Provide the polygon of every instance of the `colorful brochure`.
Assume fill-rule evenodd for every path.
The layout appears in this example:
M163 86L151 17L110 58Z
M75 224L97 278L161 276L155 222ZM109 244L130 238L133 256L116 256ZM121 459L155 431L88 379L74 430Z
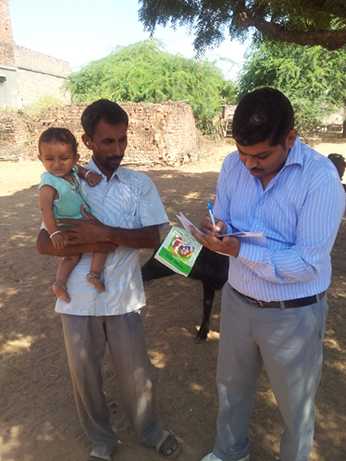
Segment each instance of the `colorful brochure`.
M154 257L163 264L177 273L187 277L190 273L197 258L203 246L186 230L175 226L173 226L170 230Z

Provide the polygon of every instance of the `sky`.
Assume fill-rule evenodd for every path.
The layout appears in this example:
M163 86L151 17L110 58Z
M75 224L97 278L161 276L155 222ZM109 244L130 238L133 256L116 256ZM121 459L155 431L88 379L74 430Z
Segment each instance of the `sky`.
M149 38L149 33L144 31L143 25L138 20L139 0L9 0L13 33L16 44L68 61L73 70L77 70L89 62L104 57L110 53L118 46L126 46ZM227 79L235 79L243 62L246 45L236 41L232 42L228 38L216 49L207 51L204 57L217 63ZM190 58L194 56L192 33L186 28L171 29L159 27L153 36L160 41L166 51Z

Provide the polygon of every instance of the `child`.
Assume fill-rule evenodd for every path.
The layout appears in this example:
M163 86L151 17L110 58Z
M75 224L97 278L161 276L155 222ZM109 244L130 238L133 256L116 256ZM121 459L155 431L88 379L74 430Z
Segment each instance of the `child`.
M80 178L84 179L90 186L94 186L100 182L101 176L95 172L86 169L76 164L80 157L77 153L77 143L75 137L68 129L51 127L44 131L41 135L38 143L39 157L46 171L41 177L39 200L44 225L55 249L62 249L65 245L63 234L59 229L56 220L66 218L79 219L83 217L80 209L89 208L81 193L80 186ZM80 259L80 255L59 258L55 282L52 289L57 298L70 302L70 297L67 291L66 284L69 276ZM100 292L106 291L100 276L108 254L94 253L92 259L90 271L87 275L87 280Z

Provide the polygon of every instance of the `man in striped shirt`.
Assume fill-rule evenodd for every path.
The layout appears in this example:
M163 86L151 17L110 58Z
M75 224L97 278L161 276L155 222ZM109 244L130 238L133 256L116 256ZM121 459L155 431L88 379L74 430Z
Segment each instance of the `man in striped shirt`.
M213 451L204 457L202 461L249 461L249 420L255 397L257 377L262 367L266 370L284 422L284 429L280 449L280 461L308 461L314 435L314 401L320 378L322 362L322 344L328 307L326 293L331 281L331 260L330 255L345 207L345 196L336 170L328 159L301 142L294 128L294 113L289 100L279 91L269 88L262 88L244 96L237 107L233 118L233 135L238 149L226 157L218 181L214 213L217 219L214 227L207 217L202 226L205 233L194 233L197 239L210 249L230 256L229 276L223 290L217 380L219 403L216 440ZM238 231L264 232L264 239L240 239L230 236L220 238L218 235Z

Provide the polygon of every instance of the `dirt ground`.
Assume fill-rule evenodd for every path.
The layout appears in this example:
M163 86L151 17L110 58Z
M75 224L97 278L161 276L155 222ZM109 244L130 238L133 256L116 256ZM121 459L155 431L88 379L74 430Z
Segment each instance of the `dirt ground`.
M0 461L86 461L88 446L79 426L73 402L59 319L54 312L54 300L49 288L54 276L55 264L54 258L39 256L35 250L35 239L40 223L37 201L37 185L41 169L39 162L4 163L0 164L0 255L1 259L0 300ZM217 407L215 384L215 373L219 334L219 295L212 319L212 331L208 342L202 345L193 343L194 331L201 318L201 287L198 282L176 276L165 280L154 281L146 286L147 306L143 311L147 336L148 349L157 381L159 408L164 425L174 430L185 441L181 461L198 461L213 445ZM325 362L321 386L318 394L316 439L312 460L317 461L346 461L346 332L346 277L345 246L346 226L344 220L333 253L334 275L329 295L330 309L325 346ZM175 213L181 210L196 223L205 214L207 200L212 198L218 171L225 153L232 149L227 145L215 147L210 142L208 158L195 163L177 168L156 168L147 171L159 188L171 221L175 222ZM272 461L278 452L278 439L283 426L265 375L260 378L256 406L251 423L252 461ZM139 446L124 417L117 395L117 380L107 358L105 368L105 387L122 443L114 459L125 461L153 461L161 459L155 452ZM337 152L346 154L346 145L341 143L317 146L324 153ZM150 252L142 252L143 262Z

